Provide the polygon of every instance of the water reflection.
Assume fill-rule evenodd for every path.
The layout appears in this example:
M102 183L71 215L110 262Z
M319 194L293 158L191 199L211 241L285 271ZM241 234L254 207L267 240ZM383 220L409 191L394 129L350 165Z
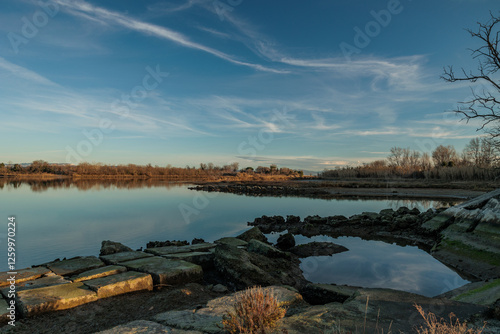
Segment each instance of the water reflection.
M75 188L81 191L111 189L133 189L144 188L163 187L169 189L169 188L182 186L186 182L175 182L175 180L141 179L128 178L118 179L74 179L66 178L58 179L36 180L8 179L0 178L0 190L4 189L16 189L24 185L29 186L31 191L36 192L43 192L49 189L71 189Z
M417 200L413 199L394 199L391 203L390 208L396 210L400 207L404 206L411 209L416 208L422 209L420 208L425 208L426 210L430 208L447 208L461 203L466 200L437 200L421 199Z
M223 237L235 236L248 229L247 223L263 215L295 215L304 218L310 215L328 216L339 215L350 216L366 211L378 212L389 207L395 209L402 205L424 210L442 204L438 201L419 200L405 201L391 199L367 200L349 198L328 200L292 197L251 197L222 193L210 194L188 190L186 184L151 179L89 180L71 180L67 179L35 181L0 179L0 217L17 216L16 252L18 269L64 257L98 255L102 239L120 242L134 249L145 246L150 241L205 239L210 242ZM384 243L368 242L358 244L350 241L344 245L352 251L335 255L336 262L324 261L334 257L322 257L315 260L316 270L310 270L311 274L317 275L317 281L332 282L332 276L339 283L348 283L354 285L368 285L371 280L387 286L428 294L443 288L444 277L440 274L443 269L420 261L420 257L432 258L424 252L399 255L399 251L391 250L394 255L393 260L384 263L378 260L389 257L381 251L377 254L376 249L382 250ZM195 208L196 212L186 222L179 209L183 204ZM0 271L7 271L6 252L0 253ZM0 231L0 245L6 245L6 231ZM450 277L450 286L457 286ZM439 287L429 288L436 285L440 281ZM314 263L306 262L311 267Z
M422 295L432 297L464 285L470 282L463 279L455 272L435 259L430 255L417 247L411 246L403 247L379 241L369 241L354 237L345 237L333 238L322 236L308 238L299 235L296 240L299 244L314 241L330 241L347 247L349 251L329 256L319 256L302 259L301 267L307 280L317 283L328 283L343 284L363 287L382 288L388 288L416 293Z

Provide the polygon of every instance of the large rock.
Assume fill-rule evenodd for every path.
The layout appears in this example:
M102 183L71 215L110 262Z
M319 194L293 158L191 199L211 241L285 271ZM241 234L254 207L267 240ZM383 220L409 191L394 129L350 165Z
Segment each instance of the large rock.
M347 251L349 250L344 246L329 242L313 242L305 244L298 245L288 250L292 253L296 255L300 258L303 258L313 256L326 256Z
M439 260L468 274L483 280L500 277L500 189L447 209L430 221L423 224L424 229L440 231L441 240L433 249L432 254Z
M20 291L17 294L17 305L22 316L30 316L37 314L53 311L68 309L97 300L98 298L96 293L92 291L81 282L71 283Z
M253 239L256 240L266 243L268 243L268 240L258 227L254 227L250 229L237 236L236 238L249 242Z
M159 256L163 256L167 255L180 253L197 252L205 252L215 248L216 245L212 243L199 243L199 244L179 246L171 246L151 248L146 249L145 252L147 252Z
M93 279L82 282L92 290L96 292L98 298L105 298L136 291L146 290L153 291L153 281L150 274L149 274L130 271L114 275Z
M130 251L128 252L123 252L102 256L100 256L101 260L103 260L106 264L111 265L116 265L120 263L143 258L152 257L153 255L151 254L139 251Z
M440 296L450 299L462 302L470 303L478 305L490 306L494 306L496 302L500 300L500 279L495 280L486 282L473 282L458 288L450 291Z
M188 330L197 330L206 333L222 333L221 325L222 317L228 312L233 310L233 306L239 295L244 292L238 292L231 295L222 297L209 301L204 308L192 310L172 311L159 314L154 317L154 320L163 324L177 328ZM302 303L302 297L294 290L279 286L271 286L273 287L262 288L267 291L271 291L279 302L284 306L289 306Z
M213 242L216 244L224 244L236 247L246 247L248 244L249 243L245 241L234 237L224 237Z
M59 261L54 262L47 264L48 268L52 270L55 273L62 276L72 275L76 275L86 271L104 266L105 264L95 256L87 256L83 257L76 257L71 259Z
M299 313L283 318L283 327L287 329L289 334L318 333L335 328L340 328L346 332L363 332L370 333L391 331L393 333L412 333L416 327L423 325L423 320L415 308L413 304L421 305L426 312L430 310L439 317L449 320L449 315L452 311L461 321L468 319L472 316L484 311L485 307L441 299L429 298L405 292L385 289L360 289L354 296L342 303L335 302L322 305L312 306ZM366 322L366 330L363 329Z
M100 256L113 254L123 252L127 252L132 251L134 250L118 242L114 242L109 240L104 240L106 241L102 241L102 243L100 251Z
M149 257L147 258L139 259L121 263L121 264L129 269L146 273L151 274L155 285L160 284L173 285L199 281L203 279L203 271L201 266L188 262L180 260L173 260L160 257Z
M7 280L13 276L15 277L16 284L27 281L33 280L43 276L44 275L51 272L50 270L45 267L41 267L28 268L17 270L15 275L13 275L6 272L0 272L0 287L10 285L10 281Z
M250 253L251 252L263 255L267 257L274 258L287 258L287 259L291 258L290 254L282 251L270 245L260 241L253 239L248 243L247 249Z
M212 268L214 265L214 259L215 257L213 252L209 251L210 252L194 252L180 253L165 255L164 257L168 259L173 259L182 260L196 264L201 266L204 270Z
M226 245L217 245L215 252L215 266L218 271L221 272L228 281L227 283L239 288L243 288L256 285L266 286L273 285L288 285L298 287L302 285L305 281L299 266L300 263L298 259L270 258L260 254L249 252L243 249Z
M125 324L113 327L113 328L95 333L96 334L204 334L198 331L188 331L175 329L170 327L164 326L155 322L143 320L138 320Z

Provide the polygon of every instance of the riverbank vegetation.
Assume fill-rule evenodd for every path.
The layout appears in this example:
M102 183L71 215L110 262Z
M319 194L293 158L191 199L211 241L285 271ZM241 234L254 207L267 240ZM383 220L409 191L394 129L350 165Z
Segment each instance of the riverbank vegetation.
M217 166L212 163L201 163L199 167L195 167L187 166L183 168L169 165L165 167L148 165L138 165L134 164L122 165L109 165L98 163L88 163L84 162L77 165L65 164L52 164L42 160L38 160L28 164L8 164L0 163L0 177L31 178L39 178L43 179L52 178L71 178L75 179L84 178L101 178L105 179L112 178L157 178L177 180L236 180L279 180L303 177L303 171L290 169L285 167L279 168L276 164L269 167L258 166L256 169L249 167L239 170L239 163L233 163L229 165Z
M500 162L498 152L488 139L475 138L471 140L459 155L453 146L440 145L431 153L415 151L409 148L393 147L386 159L378 160L354 167L348 166L324 171L319 175L325 179L340 179L365 178L388 179L400 178L451 181L493 181L500 178Z

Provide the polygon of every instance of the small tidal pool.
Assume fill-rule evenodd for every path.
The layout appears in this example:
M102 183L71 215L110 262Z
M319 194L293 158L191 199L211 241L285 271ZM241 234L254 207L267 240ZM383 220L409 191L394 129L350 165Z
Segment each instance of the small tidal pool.
M380 241L366 240L356 237L343 237L335 238L324 236L317 236L310 238L299 235L295 236L297 244L303 244L315 241L322 242L331 242L347 247L349 251L328 256L315 256L302 259L300 266L306 279L314 283L324 283L374 288L387 288L411 292L430 297L436 296L464 285L470 282L460 277L457 273L434 258L426 252L414 246L400 246ZM274 243L277 239L279 234L270 234L267 238Z

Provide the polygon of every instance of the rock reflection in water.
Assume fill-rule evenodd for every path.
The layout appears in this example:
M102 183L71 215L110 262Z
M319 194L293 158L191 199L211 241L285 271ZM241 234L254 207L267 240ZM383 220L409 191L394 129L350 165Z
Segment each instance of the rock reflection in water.
M406 291L432 297L469 283L455 272L418 247L410 246L403 247L379 241L363 240L356 237L342 237L338 238L320 237L307 238L297 235L297 242L304 243L315 241L330 241L347 247L349 251L329 256L310 257L302 260L301 267L304 273L305 278L315 283L331 283L374 288L388 288Z

